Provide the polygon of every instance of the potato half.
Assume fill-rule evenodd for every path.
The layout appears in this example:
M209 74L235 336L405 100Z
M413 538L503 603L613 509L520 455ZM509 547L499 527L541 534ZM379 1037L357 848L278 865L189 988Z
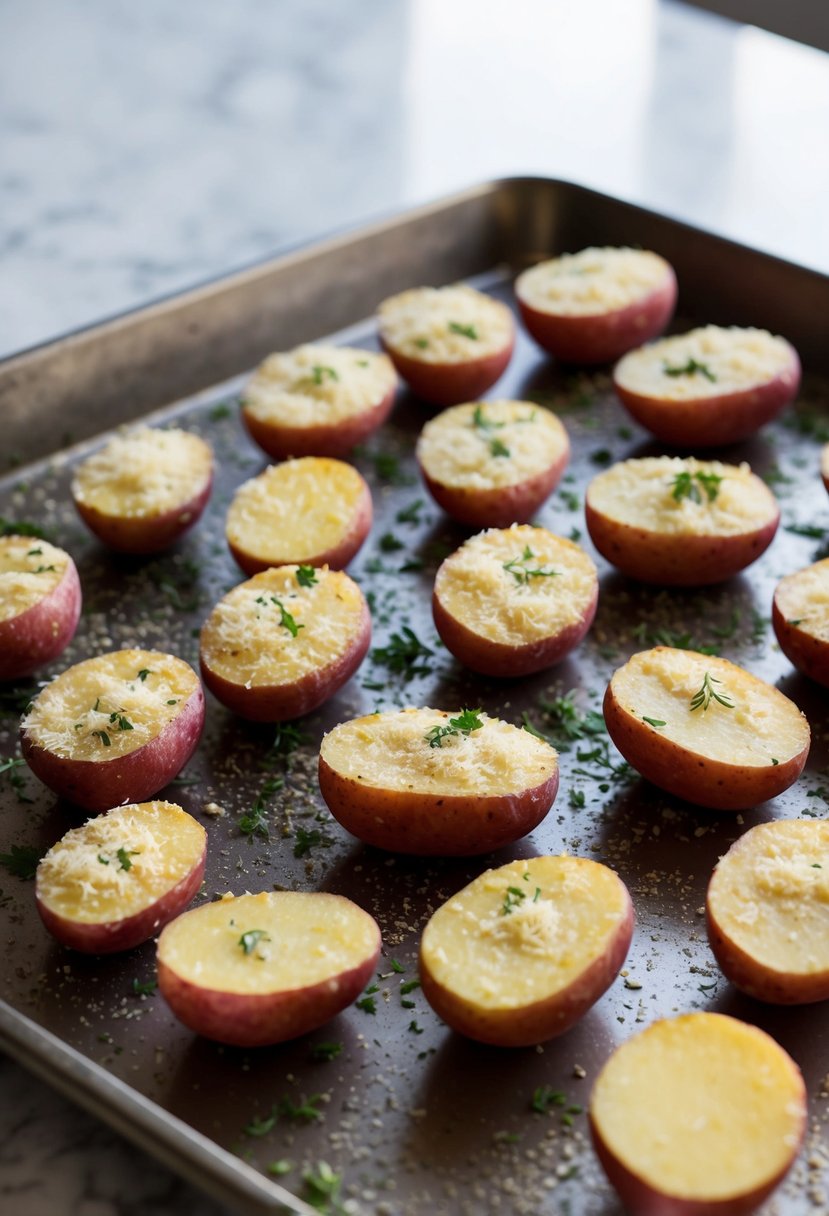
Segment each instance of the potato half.
M432 604L436 629L450 652L472 670L495 677L518 677L553 667L580 643L594 619L598 600L598 577L593 561L575 544L538 527L516 525L507 529L486 531L472 538L441 564L436 576Z
M171 655L149 650L127 649L85 660L61 673L37 696L21 723L22 754L36 776L59 795L96 813L123 803L142 801L156 793L180 771L196 748L204 723L204 697L199 679L187 663Z
M772 624L782 651L797 669L808 677L825 686L829 686L829 559L824 559L781 579L774 592L772 612Z
M740 837L720 860L709 883L706 902L707 929L710 945L723 972L735 985L754 998L776 1004L799 1004L829 999L829 822L810 819L776 821L755 826Z
M69 553L45 541L17 535L0 537L0 680L16 679L30 674L42 665L58 657L74 636L81 611L82 595L77 569Z
M810 747L809 723L798 707L777 689L729 661L687 650L658 647L636 654L613 675L605 695L603 708L609 735L623 756L637 771L660 788L699 805L724 810L744 809L773 797L789 787L802 772Z
M392 363L386 355L352 348L323 345L304 345L288 352L271 354L258 368L244 390L242 416L249 433L264 451L276 459L304 456L342 456L365 439L385 421L394 403L397 379Z
M372 523L372 501L368 485L356 469L340 460L320 457L304 457L271 466L239 488L229 508L226 524L226 536L233 557L246 574L253 575L269 568L289 564L326 565L339 570L351 561L367 537Z
M354 674L367 652L372 631L369 610L360 589L345 573L305 566L285 566L264 571L230 591L214 608L201 631L200 658L203 682L226 707L246 718L261 721L280 721L307 714L327 700Z
M771 543L779 526L780 510L774 495L746 464L735 466L712 461L665 456L627 460L601 473L590 482L585 499L585 517L590 536L600 553L622 572L641 581L673 586L701 586L723 581L753 563Z
M594 364L610 361L662 332L673 314L677 295L676 277L671 266L656 253L628 248L590 248L542 262L520 274L514 288L522 319L529 333L544 349L563 361Z
M417 442L416 456L425 484L436 502L457 521L477 528L509 526L513 522L528 522L557 486L569 459L570 445L566 430L554 413L526 401L496 400L458 405L441 413L426 424Z
M140 554L154 553L166 548L197 522L209 500L213 479L213 458L211 448L198 436L175 428L157 429L142 426L116 436L77 468L71 488L76 509L91 531L107 546L121 552Z
M433 404L449 405L474 399L491 387L507 367L514 349L515 327L510 309L502 303L464 284L440 288L426 287L407 290L383 301L377 310L380 339L400 375L416 395Z
M154 936L160 928L184 910L200 888L205 866L207 839L205 829L177 804L157 801L118 807L65 834L39 862L36 877L36 905L47 930L61 943L78 951L100 954L128 950Z
M550 810L558 788L557 754L549 744L513 725L471 710L454 713L425 708L410 708L395 712L377 713L342 723L323 738L319 761L319 779L322 795L335 818L350 832L368 844L388 850L419 855L472 855L485 853L519 839L534 828Z
M225 898L185 912L164 929L158 943L158 986L177 1018L192 1030L218 1042L247 1047L277 1043L300 1036L324 1024L358 996L374 973L381 949L380 930L372 917L351 901L335 894L279 891Z
M487 871L437 909L425 927L418 960L424 995L441 1018L453 1029L478 1041L503 1046L528 1046L561 1034L583 1016L613 982L629 950L634 924L633 908L627 888L612 870L594 861L568 856L539 856Z
M712 447L747 438L777 415L796 395L800 381L800 363L795 349L784 339L754 328L707 326L682 335L670 337L628 353L614 369L614 389L635 420L665 442L679 446Z
M598 1076L592 1093L589 1115L591 1132L599 1160L628 1210L642 1216L738 1216L754 1211L782 1180L797 1156L807 1124L806 1091L797 1065L769 1035L755 1027L716 1013L696 1013L659 1021L617 1048Z

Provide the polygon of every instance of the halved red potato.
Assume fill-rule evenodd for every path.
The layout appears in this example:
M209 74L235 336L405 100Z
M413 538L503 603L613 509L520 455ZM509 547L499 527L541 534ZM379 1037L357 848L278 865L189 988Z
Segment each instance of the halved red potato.
M829 686L829 559L824 559L779 580L774 593L772 611L772 624L782 651L795 667L808 677L825 686Z
M372 500L368 485L357 469L339 460L320 457L304 457L271 466L237 490L227 515L226 536L232 555L244 572L250 576L270 568L289 564L326 565L336 570L347 566L364 542L372 524Z
M66 833L39 862L36 875L36 904L47 931L62 944L80 952L100 954L129 950L154 936L163 926L182 912L200 889L205 867L207 840L205 829L176 803L154 801L115 808Z
M706 918L709 943L722 971L731 982L755 999L777 1004L805 1004L829 999L829 822L810 818L769 822L754 826L735 842L718 863L709 882L706 901Z
M796 395L800 381L800 361L794 348L783 338L755 328L721 327L710 325L682 335L670 337L629 353L616 365L613 378L615 390L634 419L664 442L679 446L712 447L747 438L776 416Z
M203 728L205 709L201 683L192 668L178 657L152 650L126 649L85 660L64 671L39 693L21 723L22 754L36 776L57 794L96 813L126 802L139 802L151 797L178 773L194 752Z
M345 573L305 566L285 566L264 571L233 589L214 608L201 631L200 658L203 682L226 707L246 718L259 721L280 721L305 715L329 699L354 674L367 652L372 631L369 609L359 587Z
M677 586L703 586L728 579L755 561L772 542L780 521L780 509L772 492L744 463L738 466L689 458L663 456L626 460L597 475L590 483L585 498L585 517L589 534L599 552L623 573L640 581Z
M600 1072L592 1093L589 1112L590 1129L598 1158L627 1210L641 1216L741 1216L754 1211L779 1184L797 1157L807 1125L806 1091L800 1071L788 1054L764 1031L725 1015L701 1012L659 1021L618 1046Z
M63 550L45 541L17 535L0 536L0 680L16 679L27 675L59 656L74 636L81 611L82 595L77 569L70 555Z
M425 424L416 446L416 457L426 486L438 505L460 522L475 527L505 527L514 522L527 522L555 489L569 460L570 446L566 430L557 417L548 410L527 402L506 400L461 404L445 411Z
M529 333L544 349L565 362L604 363L615 359L663 331L674 312L677 294L676 278L671 265L655 253L628 248L589 248L542 262L520 274L514 288L522 319Z
M381 948L380 930L371 916L345 897L323 892L280 891L231 896L185 912L164 929L158 942L158 987L178 1019L195 1032L222 1043L245 1047L262 1046L296 1038L324 1024L347 1006L360 994L375 971Z
M213 456L210 448L199 436L177 429L157 429L141 426L117 435L75 469L71 490L76 509L91 531L107 546L121 552L137 554L155 553L168 547L197 522L209 499L213 481Z
M444 406L475 399L490 388L506 369L514 350L515 328L510 308L463 283L441 288L425 287L408 290L382 301L378 310L380 340L400 375L416 395L428 402Z
M454 713L425 708L410 708L365 716L338 725L323 738L318 762L321 794L336 820L365 843L387 850L418 855L478 855L511 843L530 832L548 813L558 789L557 753L550 745L526 731L471 709Z
M634 911L626 886L611 869L595 861L569 856L540 856L488 870L442 905L431 917L424 930L418 957L423 994L440 1017L454 1030L480 1042L509 1047L529 1046L562 1034L584 1015L614 981L627 954L633 933Z
M658 647L636 654L613 674L605 695L603 709L609 736L623 756L640 774L659 787L690 802L720 810L743 810L778 795L796 780L805 765L810 745L809 723L798 707L778 690L730 661L688 650Z
M432 603L435 626L447 649L461 662L478 673L498 677L518 677L544 670L559 662L582 641L594 618L598 601L598 578L594 563L577 545L542 528L523 525L500 530L492 529L473 537L442 563L436 575Z
M363 441L385 421L393 406L397 383L394 368L388 356L353 348L324 345L303 345L291 351L271 354L259 367L245 388L242 403L242 416L249 433L264 451L276 459L303 456L341 456Z

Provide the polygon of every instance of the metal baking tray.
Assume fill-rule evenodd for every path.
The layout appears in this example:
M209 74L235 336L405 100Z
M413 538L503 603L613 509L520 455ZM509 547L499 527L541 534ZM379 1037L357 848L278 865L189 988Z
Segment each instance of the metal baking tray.
M826 1202L829 1032L823 1007L768 1009L740 995L721 977L708 948L700 912L711 867L742 830L773 817L827 814L827 698L781 658L768 623L775 579L814 560L829 532L829 504L816 471L820 444L829 439L828 349L829 279L570 183L513 178L482 185L446 200L294 252L0 363L0 398L7 458L20 463L0 480L0 517L35 522L76 557L85 593L84 615L72 646L40 680L93 653L135 644L165 648L195 663L198 629L215 600L242 577L226 551L222 521L233 489L266 463L241 428L236 401L244 373L269 351L324 336L376 348L372 311L382 297L408 286L468 279L509 302L514 271L544 256L593 244L637 244L660 251L677 269L681 292L677 330L699 321L759 325L789 337L808 371L798 403L782 420L723 456L750 461L780 495L784 524L768 553L744 575L704 592L638 588L599 560L602 593L595 627L581 648L551 672L517 682L490 682L463 671L437 642L428 607L436 564L464 538L418 486L412 454L425 407L403 391L390 424L354 457L373 487L377 523L351 570L372 598L375 648L407 624L431 651L423 672L407 681L373 658L325 709L287 730L246 724L210 701L204 742L182 776L163 792L205 822L211 839L204 899L227 889L320 888L349 895L378 917L386 945L373 1000L297 1043L249 1052L197 1039L174 1021L159 994L139 992L153 977L153 943L118 958L75 957L50 942L35 913L31 883L0 869L0 906L4 920L0 1046L212 1195L246 1212L343 1210L377 1214L544 1213L609 1216L620 1210L589 1149L584 1112L593 1078L613 1046L658 1016L698 1009L726 1011L768 1029L803 1068L812 1107L808 1147L767 1211L794 1216ZM432 909L491 863L562 849L603 860L617 869L633 893L638 926L626 968L606 995L568 1035L534 1049L505 1052L464 1041L437 1022L415 985L418 935ZM524 716L561 746L562 789L548 819L520 844L483 859L426 861L382 854L349 838L326 814L314 778L321 732L357 713L403 704L476 705L521 724ZM815 737L807 774L784 795L739 816L706 812L658 792L626 769L593 718L611 672L634 651L659 640L714 648L782 687L808 714ZM74 516L67 489L73 466L108 428L140 416L180 422L208 437L220 461L215 495L200 526L160 559L129 559L104 552ZM586 544L581 504L587 480L610 461L658 450L614 400L607 372L558 367L520 333L514 361L492 395L532 398L558 411L572 436L573 463L539 521ZM0 777L0 853L22 844L44 850L80 819L19 766ZM15 756L17 717L35 684L0 691L0 757ZM243 836L238 823L259 797L267 809L270 839ZM211 801L225 809L221 818L204 813ZM389 552L387 532L404 546Z

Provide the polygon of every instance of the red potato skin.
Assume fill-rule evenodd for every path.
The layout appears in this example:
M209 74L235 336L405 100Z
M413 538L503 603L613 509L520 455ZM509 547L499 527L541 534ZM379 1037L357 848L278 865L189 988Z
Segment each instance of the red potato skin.
M81 761L60 757L35 744L25 730L21 728L21 748L23 756L36 776L59 796L87 810L97 813L131 802L139 803L151 798L179 773L195 751L204 726L205 706L203 690L199 684L177 715L158 736L129 754L109 760Z
M782 1005L797 1005L815 1003L829 999L829 970L806 975L781 972L766 965L748 955L721 927L714 916L707 897L706 902L706 928L710 947L722 972L733 985L752 998L769 1004Z
M57 914L48 907L36 892L36 906L46 930L62 945L83 953L94 954L110 954L129 950L152 938L168 923L184 911L200 889L204 876L207 848L206 842L194 868L170 890L146 908L123 920L95 924L73 921Z
M699 1200L663 1194L657 1191L612 1153L603 1139L592 1113L587 1114L594 1149L607 1176L628 1211L639 1216L747 1216L758 1208L780 1183L788 1172L802 1145L806 1124L806 1095L804 1086L802 1098L804 1114L799 1143L788 1164L765 1184L744 1195L720 1200Z
M796 397L801 377L800 361L796 351L790 347L791 365L766 383L745 390L693 400L669 401L635 393L623 387L614 379L614 390L633 418L663 442L673 446L699 448L714 447L732 443L749 437L779 414Z
M514 331L509 342L503 349L488 356L456 363L432 363L405 355L380 338L383 348L388 354L401 378L406 382L413 393L427 403L439 406L448 406L475 400L488 390L500 377L506 369L512 357L515 343Z
M170 547L199 520L209 500L213 485L213 473L212 468L206 481L193 498L177 507L154 516L134 517L106 514L75 499L75 508L87 526L104 545L118 552L136 555L154 554Z
M533 308L517 294L517 300L522 320L529 333L544 350L566 363L597 364L611 362L662 333L673 315L677 297L677 281L672 269L667 267L663 283L641 299L621 309L599 314L577 316L552 314Z
M427 474L423 466L419 465L421 476L431 496L444 511L460 523L476 529L509 527L512 523L528 523L557 486L569 461L570 451L569 444L553 465L532 477L516 484L489 489L452 486L436 481Z
M722 582L735 575L758 559L774 539L780 522L780 510L760 528L733 536L695 536L667 534L629 525L598 512L591 504L588 493L585 504L585 521L591 539L601 555L624 574L641 582L667 586L703 586Z
M611 682L606 691L603 703L605 722L611 739L624 758L645 778L660 788L694 804L716 810L734 811L745 810L780 794L800 776L809 753L808 743L801 753L775 766L749 767L707 759L667 739L623 708L616 699Z
M614 982L629 950L634 928L634 910L629 895L626 891L626 910L605 955L596 961L564 989L528 1006L506 1010L488 1010L471 1007L436 981L421 957L419 963L421 986L425 997L440 1018L455 1031L482 1043L504 1047L523 1047L535 1045L561 1035L578 1022Z
M27 610L0 623L0 680L17 679L28 675L60 655L72 639L76 630L82 606L82 591L76 566L70 557L62 578L55 588Z
M821 685L829 687L829 644L789 623L779 606L776 591L772 607L772 624L781 649L790 662L803 674Z
M327 565L333 570L344 570L363 545L370 531L373 520L373 511L371 495L368 485L364 484L362 495L356 506L353 519L346 533L336 546L316 555L295 555L280 562L265 560L227 540L233 559L249 577L275 566L294 564L298 562L316 567Z
M487 853L519 839L534 829L548 813L556 797L559 781L558 770L541 785L514 795L481 797L457 795L434 796L408 791L385 790L363 785L337 772L320 755L319 764L319 782L322 795L332 814L345 829L365 843L387 851L423 856L472 856Z
M595 586L592 600L585 610L584 618L552 636L519 646L497 642L476 633L465 626L462 621L448 612L434 591L432 599L433 620L438 633L447 648L458 661L475 672L497 678L516 678L536 673L556 665L581 643L594 620L598 602L598 586Z
M265 422L255 417L249 409L243 406L242 417L251 438L269 455L277 460L306 456L343 457L366 439L386 421L394 404L396 392L395 386L375 405L360 413L336 423L300 427Z
M322 1026L356 999L373 977L380 955L381 942L378 928L376 948L359 966L312 986L262 994L243 994L203 988L181 977L159 957L156 963L159 989L178 1019L196 1033L220 1043L242 1047L265 1046L296 1038Z
M347 652L340 655L322 670L313 672L290 684L250 687L230 681L210 668L200 655L200 667L204 684L224 706L240 716L252 721L279 722L303 716L313 711L335 694L355 673L365 657L371 641L371 617L367 606L364 602L358 635Z

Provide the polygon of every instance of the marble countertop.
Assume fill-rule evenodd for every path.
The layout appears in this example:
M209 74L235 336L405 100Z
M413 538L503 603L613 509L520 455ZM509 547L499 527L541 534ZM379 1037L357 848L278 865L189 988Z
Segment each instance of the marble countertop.
M572 179L828 272L829 58L821 52L663 0L524 0L483 8L477 0L355 0L344 6L317 0L186 0L174 6L162 0L89 0L81 7L54 0L11 0L0 9L0 84L3 118L0 163L0 357L249 262L289 244L496 176L535 173ZM227 1213L12 1063L0 1061L0 1209L14 1216L218 1216Z

